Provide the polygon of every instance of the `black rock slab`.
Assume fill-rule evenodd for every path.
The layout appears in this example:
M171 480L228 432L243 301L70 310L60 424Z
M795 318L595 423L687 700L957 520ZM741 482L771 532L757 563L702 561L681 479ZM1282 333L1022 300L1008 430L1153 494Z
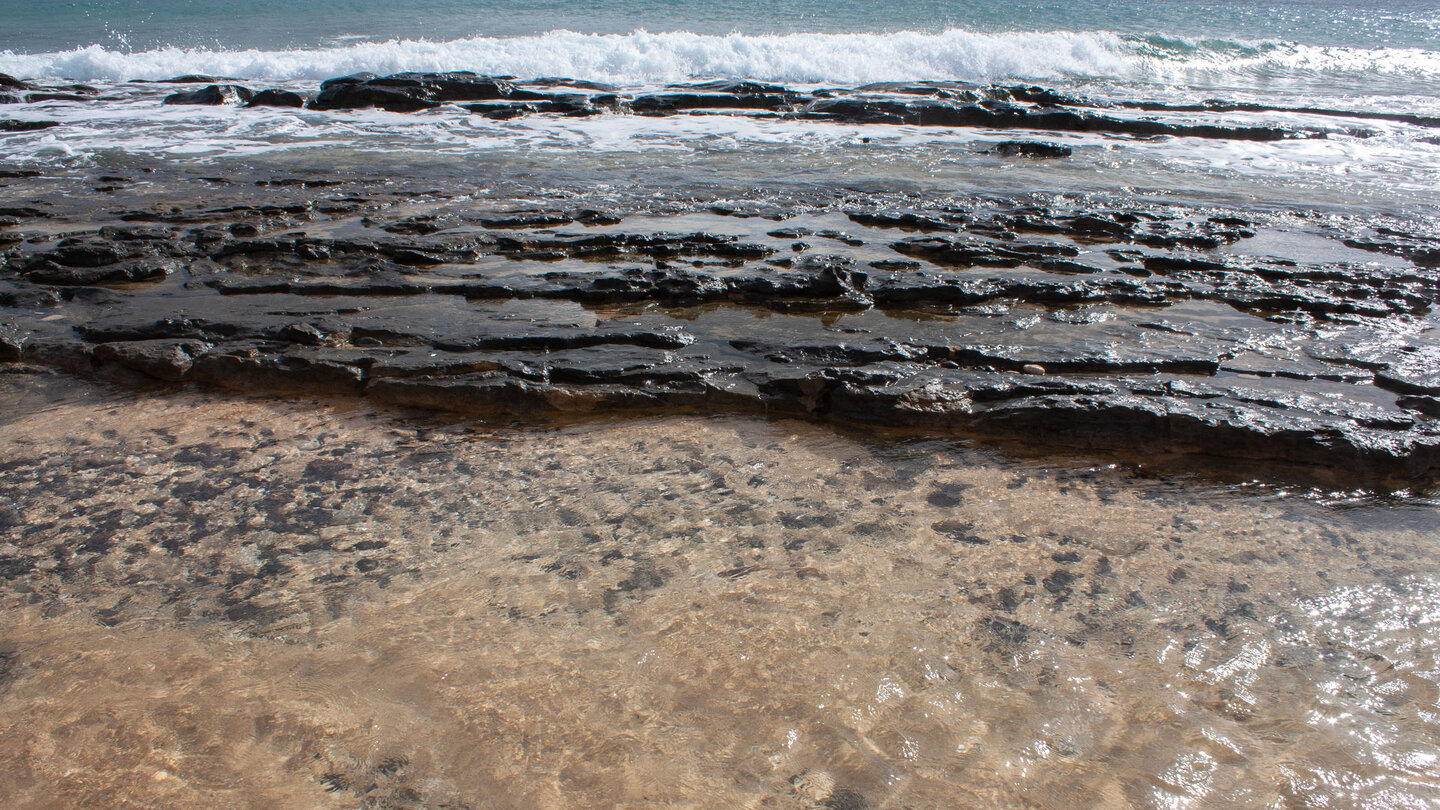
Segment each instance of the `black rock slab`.
M139 341L124 341L101 344L95 348L94 357L99 362L114 362L161 380L178 382L184 379L194 363L194 359L212 348L212 344L193 340L143 340Z
M310 94L303 94L291 91L276 89L266 89L254 94L248 101L246 106L253 107L274 107L303 108L315 97Z
M0 134L25 133L48 129L60 126L59 122L51 121L31 121L8 119L0 120Z
M165 105L209 105L213 106L241 104L252 100L254 92L240 85L220 85L216 84L195 91L174 93L162 100Z
M989 151L1007 157L1020 157L1042 159L1051 159L1069 157L1072 153L1072 149L1067 146L1044 142L1020 141L1005 141L997 144Z
M163 279L175 270L175 263L163 260L130 260L91 266L66 266L47 259L42 259L31 264L25 272L26 278L35 283L66 287L130 283Z
M319 93L311 107L323 110L375 107L398 112L411 112L434 107L446 102L507 100L516 101L545 101L552 98L546 94L518 89L508 80L465 72L444 73L401 73L382 76L363 74L323 82Z

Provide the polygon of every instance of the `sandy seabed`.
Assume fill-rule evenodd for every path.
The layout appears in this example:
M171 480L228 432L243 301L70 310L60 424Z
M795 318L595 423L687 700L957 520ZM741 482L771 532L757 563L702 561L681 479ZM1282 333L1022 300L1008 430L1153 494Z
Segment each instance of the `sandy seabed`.
M1334 501L1057 460L1017 461L958 442L864 438L809 424L733 417L606 421L564 426L497 426L370 410L359 401L289 402L185 393L125 394L38 373L0 378L0 544L0 796L7 807L501 808L656 807L992 808L1429 807L1438 801L1440 536L1434 507L1420 502Z

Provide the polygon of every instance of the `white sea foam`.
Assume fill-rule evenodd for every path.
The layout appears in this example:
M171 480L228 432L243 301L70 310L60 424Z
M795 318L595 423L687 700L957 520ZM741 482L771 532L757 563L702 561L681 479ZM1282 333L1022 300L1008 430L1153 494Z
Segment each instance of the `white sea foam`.
M27 78L114 81L198 73L277 82L317 80L363 71L376 72L468 70L525 77L562 76L636 85L720 77L738 77L799 84L926 80L988 81L1072 78L1156 80L1223 79L1228 74L1248 78L1388 75L1430 81L1440 80L1440 52L1410 49L1368 49L1130 37L1104 32L1031 32L985 33L951 29L942 33L899 32L883 34L702 35L682 32L599 35L557 31L532 36L426 41L349 42L331 47L297 50L206 50L171 48L132 52L94 45L69 51L31 54L0 51L0 71Z
M1331 138L1270 143L1169 139L1151 142L1080 133L1043 135L1077 149L1073 160L1046 162L1002 160L985 153L991 143L1014 133L965 128L860 126L811 121L722 116L652 118L610 114L581 119L540 115L499 122L449 107L416 114L161 106L159 99L173 87L136 85L99 104L58 100L8 104L0 112L16 119L58 121L61 127L0 138L0 163L126 166L133 157L205 162L238 157L320 165L357 160L366 166L421 158L445 164L436 172L468 172L478 165L509 177L516 155L529 172L649 178L755 177L757 184L787 177L900 181L974 191L1170 188L1240 200L1269 200L1278 192L1290 203L1433 207L1440 180L1440 146L1431 130L1383 120L1363 121L1368 138L1333 132ZM1427 51L1369 50L1069 32L985 34L955 30L942 33L751 36L710 36L682 33L599 35L557 32L525 37L429 41L345 42L330 47L290 51L112 50L97 45L57 54L0 53L0 71L27 78L102 83L194 73L236 77L251 86L288 85L313 88L315 81L356 72L471 70L481 73L585 78L633 87L718 77L751 78L798 86L916 80L1023 81L1074 87L1089 97L1185 101L1214 97L1274 104L1439 114L1440 54ZM1337 120L1296 114L1239 112L1206 116L1217 123L1334 128Z

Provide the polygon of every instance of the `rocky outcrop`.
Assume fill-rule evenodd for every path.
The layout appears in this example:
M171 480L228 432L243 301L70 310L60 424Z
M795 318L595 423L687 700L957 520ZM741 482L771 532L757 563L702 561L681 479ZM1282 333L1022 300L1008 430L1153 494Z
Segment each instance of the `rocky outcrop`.
M326 110L375 107L397 112L410 112L434 107L445 102L485 101L502 100L514 101L547 100L547 95L518 89L508 81L466 72L454 72L439 74L403 73L380 77L369 73L325 81L320 87L319 94L311 106L315 109Z
M246 106L253 107L279 107L302 108L313 102L314 96L280 89L266 89L254 94L248 101Z
M623 93L601 84L565 79L523 80L460 71L444 73L359 74L327 80L314 92L274 88L258 93L220 78L184 75L165 82L210 85L165 96L164 104L243 105L253 107L303 107L332 111L370 109L412 113L445 107L500 120L540 114L590 116L604 113L658 116L719 114L836 122L852 125L883 124L1105 134L1125 138L1182 137L1259 141L1326 136L1324 127L1296 130L1273 126L1240 126L1222 119L1202 120L1194 114L1250 111L1250 107L1216 102L1193 106L1098 104L1084 98L1034 86L981 85L954 82L882 83L852 88L801 91L766 83L724 80L667 87L657 92ZM1018 139L1000 142L990 151L1005 157L1056 158L1069 155L1069 146ZM12 78L9 86L0 85L0 91L19 101L18 91L38 89ZM1282 109L1286 112L1313 112L1318 116L1365 117L1343 111ZM53 93L72 93L77 99L94 96L83 89L48 88ZM1413 116L1370 116L1430 126Z
M251 101L254 95L253 91L240 85L224 84L213 84L199 90L184 92L179 92L166 96L163 103L167 105L236 105Z
M972 206L905 206L861 196L825 209L766 210L762 220L740 205L696 202L675 231L656 229L666 221L583 207L508 207L479 204L389 210L404 198L318 176L218 181L203 205L122 211L120 224L87 230L55 224L0 247L0 358L91 374L282 394L367 396L389 404L489 415L616 410L750 411L937 433L1006 438L1093 451L1210 456L1300 466L1336 480L1398 483L1433 480L1440 472L1440 360L1434 339L1440 274L1405 256L1424 257L1428 234L1360 228L1327 235L1347 258L1346 241L1392 258L1384 264L1247 254L1245 242L1276 223L1244 213L1145 206L1124 209L979 201ZM2 234L61 217L69 201L0 207ZM419 84L421 95L492 92L464 76L448 84ZM772 87L735 88L756 97L776 95Z

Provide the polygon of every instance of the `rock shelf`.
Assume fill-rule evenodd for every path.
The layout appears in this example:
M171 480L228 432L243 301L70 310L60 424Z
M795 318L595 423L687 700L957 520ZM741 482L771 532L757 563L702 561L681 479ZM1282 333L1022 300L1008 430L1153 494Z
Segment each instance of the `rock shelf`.
M0 218L0 359L140 382L191 383L250 392L362 395L387 404L486 416L623 411L759 412L944 434L1018 439L1046 446L1151 454L1181 454L1302 465L1337 481L1404 485L1433 480L1440 467L1440 356L1432 308L1440 289L1432 235L1358 225L1343 233L1234 212L1143 205L1128 210L996 200L937 208L857 195L819 207L765 209L766 217L703 201L665 214L492 202L438 203L342 178L212 178L204 204L95 209L86 204L24 200L26 177L10 180ZM1284 255L1287 240L1323 240L1336 258L1319 263Z

